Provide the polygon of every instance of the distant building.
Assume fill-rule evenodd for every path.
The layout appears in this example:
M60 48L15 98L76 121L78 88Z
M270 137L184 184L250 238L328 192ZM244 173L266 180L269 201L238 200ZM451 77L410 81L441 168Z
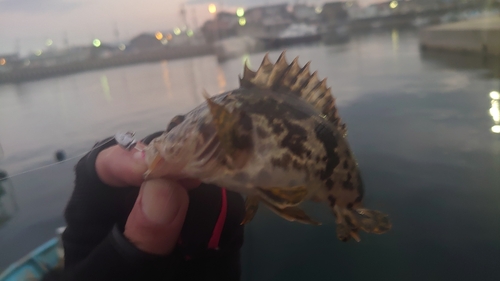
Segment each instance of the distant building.
M17 53L13 54L0 54L0 72L7 72L19 67L22 66L22 60Z
M202 32L206 41L210 43L219 40L234 36L238 33L236 30L238 26L238 18L235 13L220 12L215 16L217 17L213 20L206 21L201 28L201 32Z
M279 25L288 25L292 23L294 18L292 14L288 10L288 4L283 4L273 5L267 6L263 6L251 8L245 11L246 24L249 25L278 26Z
M246 24L242 30L242 33L254 37L272 37L277 36L284 30L292 24L295 20L294 16L289 8L288 4L279 4L275 5L254 7L245 11Z
M334 22L345 21L349 20L349 16L347 2L328 2L330 3L325 3L322 8L320 16L321 16L322 21L327 22Z
M128 47L131 50L137 50L156 49L164 47L160 40L157 39L154 34L147 33L143 33L139 35L130 40Z
M46 50L37 54L33 54L27 57L24 63L24 67L44 67L83 61L88 60L92 55L92 49L96 48L92 46L80 46L60 50L54 49Z
M317 22L320 18L319 14L316 10L316 7L303 4L298 4L293 7L293 15L297 21L302 22L310 23Z

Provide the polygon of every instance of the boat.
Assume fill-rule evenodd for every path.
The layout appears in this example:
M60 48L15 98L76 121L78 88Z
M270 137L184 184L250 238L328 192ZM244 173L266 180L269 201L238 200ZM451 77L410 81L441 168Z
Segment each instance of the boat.
M56 271L63 268L64 254L61 237L65 227L61 227L56 229L56 236L39 246L22 258L12 264L1 273L0 274L0 281L36 281L43 280L48 273Z
M214 43L215 51L217 58L219 62L223 62L227 60L242 56L243 55L256 52L256 51L260 50L259 42L255 39L251 37L247 36L240 36L236 37L231 37L220 40Z
M285 46L315 42L319 41L321 38L321 34L319 33L316 25L312 25L301 23L299 24L292 24L285 29L276 36L263 36L257 38L264 44L266 48L280 48Z
M344 43L350 41L350 34L349 23L346 21L339 21L335 22L331 22L322 25L318 28L318 32L321 34L321 38L324 43L329 44Z

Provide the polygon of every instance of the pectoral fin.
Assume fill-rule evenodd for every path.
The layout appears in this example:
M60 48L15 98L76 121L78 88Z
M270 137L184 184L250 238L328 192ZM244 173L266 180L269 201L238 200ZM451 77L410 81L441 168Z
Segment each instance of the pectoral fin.
M275 203L275 205L282 207L293 206L297 205L302 202L307 197L308 191L305 186L296 186L298 187L286 188L281 188L279 187L275 188L271 188L265 187L267 188L258 187L257 189L261 196L265 198L269 201Z
M282 209L278 208L275 206L263 200L263 201L266 205L268 207L274 212L283 218L289 221L295 221L306 224L317 225L321 225L321 223L316 221L312 219L301 209L297 207L286 207Z
M245 202L246 212L245 217L241 224L245 224L252 220L258 208L259 202L262 202L276 214L289 221L297 221L305 224L318 225L322 224L312 219L301 209L295 206L304 200L307 195L307 191L305 187L284 188L265 188L257 187L256 189L258 193L257 195L248 195Z
M243 225L249 223L254 217L258 209L259 203L259 197L255 195L248 195L245 201L245 208L246 210L245 217L241 223L241 225Z
M251 155L253 147L252 134L252 120L246 113L236 108L230 111L224 106L213 101L206 92L202 92L205 98L211 114L213 122L216 128L218 137L222 148L225 153L225 158L229 167L236 168L240 168L244 166Z

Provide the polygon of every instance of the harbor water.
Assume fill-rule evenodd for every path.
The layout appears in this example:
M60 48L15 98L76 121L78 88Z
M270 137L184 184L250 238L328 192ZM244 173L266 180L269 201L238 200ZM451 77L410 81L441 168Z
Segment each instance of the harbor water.
M417 32L391 30L354 37L343 45L313 45L292 47L287 50L288 62L298 55L301 66L311 60L311 70L317 70L320 78L326 78L337 101L340 114L348 126L348 137L361 169L366 187L366 206L389 213L394 228L385 235L361 235L361 242L340 242L336 237L334 219L326 205L307 203L305 209L314 218L323 222L321 227L288 222L262 207L246 229L242 254L243 280L419 280L498 280L500 271L500 135L492 131L499 108L489 93L500 90L500 72L480 58L458 56L423 54L419 51ZM219 64L215 56L150 63L88 72L20 84L0 85L0 141L5 155L0 160L0 169L8 171L18 209L0 228L0 270L54 236L56 228L64 224L63 211L72 190L73 168L79 157L97 141L121 131L135 131L139 137L164 129L172 116L185 112L203 101L202 89L213 95L238 87L238 74L242 73L244 60L248 58L251 68L257 68L265 54L257 53L232 59ZM55 164L54 153L62 148L70 160ZM269 52L272 62L278 58L280 50Z

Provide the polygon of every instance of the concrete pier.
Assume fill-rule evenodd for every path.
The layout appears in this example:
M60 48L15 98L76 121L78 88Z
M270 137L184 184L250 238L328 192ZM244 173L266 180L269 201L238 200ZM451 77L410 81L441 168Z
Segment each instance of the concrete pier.
M474 53L484 55L491 55L500 56L500 16L489 16L465 21L429 27L421 30L419 36L421 49L435 49L449 51Z
M79 72L127 65L177 59L216 54L212 45L197 45L195 46L171 46L167 48L121 54L106 58L94 58L83 61L49 66L19 68L9 72L0 73L0 84L5 83L17 83L77 73Z

